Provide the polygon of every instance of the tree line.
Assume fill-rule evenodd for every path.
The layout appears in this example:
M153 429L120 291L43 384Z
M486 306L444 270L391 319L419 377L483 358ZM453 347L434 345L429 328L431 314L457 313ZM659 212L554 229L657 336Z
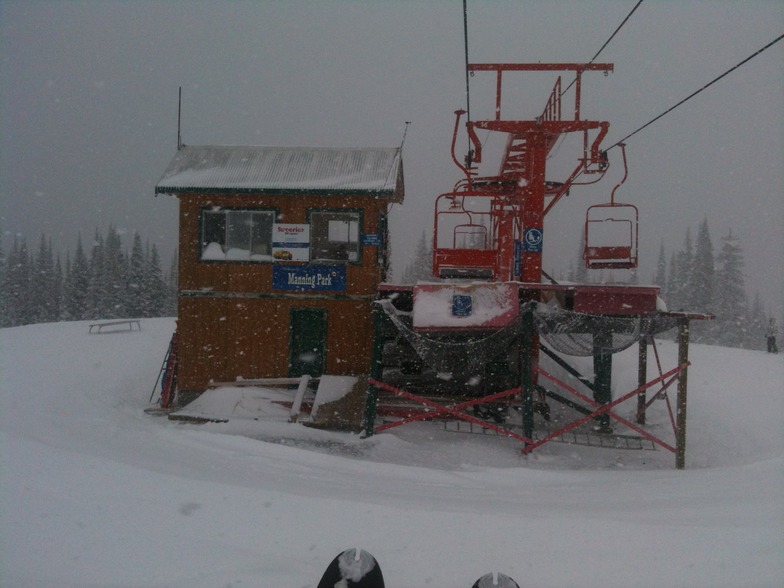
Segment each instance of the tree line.
M758 292L750 299L747 292L744 270L744 257L740 241L730 230L721 238L717 251L714 247L706 217L698 227L696 238L692 237L691 229L687 229L681 250L670 252L669 258L662 242L653 281L660 288L669 310L708 313L715 315L714 321L693 321L691 331L692 341L751 349L764 349L768 313Z
M6 255L0 243L0 326L7 327L46 322L127 318L140 318L176 315L177 264L174 258L167 273L163 271L159 253L155 244L143 244L139 233L134 233L130 253L123 245L121 236L113 225L103 234L97 230L86 251L80 233L74 253L67 252L63 261L61 254L53 250L51 239L42 234L37 250L31 251L25 239L16 237Z
M691 322L691 339L696 342L751 349L764 349L768 313L758 292L750 300L746 288L743 251L739 239L730 231L720 239L718 251L714 247L706 217L699 226L694 239L691 228L687 228L681 249L667 253L663 242L660 247L658 261L650 282L660 287L660 295L669 310L712 314L716 319L707 321L695 320ZM415 253L403 270L402 283L415 283L419 280L433 280L431 269L432 247L423 233L417 244ZM611 281L619 270L587 270L583 262L581 246L577 263L571 263L564 279L573 283L593 283ZM622 270L627 283L640 283L637 271Z
M690 339L695 342L751 349L764 349L768 313L758 292L750 301L746 286L743 251L739 239L729 231L721 239L717 250L714 246L707 219L705 217L698 227L695 239L691 228L687 228L681 248L668 254L663 241L660 246L657 265L649 283L659 286L660 295L668 310L710 314L716 318L708 321L696 320L691 322ZM570 265L567 280L578 283L589 283L603 280L608 276L599 272L597 281L595 273L584 268L581 247L579 263ZM640 283L637 271L629 272L629 283Z

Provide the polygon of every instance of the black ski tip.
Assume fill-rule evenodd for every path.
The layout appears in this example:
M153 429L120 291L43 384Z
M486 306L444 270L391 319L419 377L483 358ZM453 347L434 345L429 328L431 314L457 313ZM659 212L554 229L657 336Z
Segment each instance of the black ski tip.
M337 555L328 566L317 588L385 588L383 576L376 560L370 553L361 549L352 548L344 551Z
M516 581L509 577L501 573L488 573L478 579L474 584L472 588L520 588Z

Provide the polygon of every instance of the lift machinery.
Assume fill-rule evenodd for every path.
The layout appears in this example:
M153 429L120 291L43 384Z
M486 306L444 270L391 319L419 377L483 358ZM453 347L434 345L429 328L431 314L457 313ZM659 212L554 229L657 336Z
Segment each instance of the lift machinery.
M545 218L574 186L597 183L609 169L608 149L603 147L610 123L583 118L581 107L584 73L614 71L611 63L508 64L466 64L469 75L495 74L495 105L493 118L464 121L470 148L463 161L455 152L465 111L457 110L452 140L452 158L463 175L451 190L435 198L433 241L433 282L401 286L381 285L374 364L366 410L366 435L411 422L442 418L454 419L524 441L524 453L591 422L600 433L613 434L611 423L620 423L654 444L675 452L682 468L685 443L685 390L689 320L703 316L660 312L657 287L616 284L559 284L542 272L542 256L546 239ZM625 172L606 203L593 205L586 210L584 259L587 269L634 269L638 260L638 214L635 206L616 202L616 193L627 177L625 145L620 144ZM639 341L641 358L653 334L678 326L681 350L677 367L648 381L641 359L639 387L613 401L611 388L612 354ZM506 105L501 104L505 81L511 76L526 73L551 74L557 77L543 111L529 120L505 117ZM424 366L448 375L429 389L420 382L386 378L384 359L390 322ZM679 389L678 423L672 422L678 441L672 445L642 429L646 409L677 381ZM563 181L547 180L547 161L570 134L583 144L574 169ZM537 436L534 430L534 410L549 418L548 400L556 400L578 416L565 425ZM486 145L480 137L498 136L505 139L497 173L480 174ZM540 350L588 388L587 394L539 367ZM593 356L593 379L583 377L563 359L562 354ZM519 430L506 424L505 411L484 410L488 407L517 405L523 417ZM639 405L635 424L613 411L618 404L636 396ZM408 402L384 407L394 419L377 425L375 417L383 412L379 401L384 396ZM567 106L563 98L573 85L574 100ZM563 75L574 76L571 85L563 88ZM552 385L549 389L539 384L540 377ZM645 395L649 389L657 390L649 401Z

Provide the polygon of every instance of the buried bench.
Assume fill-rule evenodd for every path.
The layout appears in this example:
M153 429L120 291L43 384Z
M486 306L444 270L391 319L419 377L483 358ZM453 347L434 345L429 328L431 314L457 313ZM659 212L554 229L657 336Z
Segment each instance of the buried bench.
M129 331L141 330L140 320L123 320L104 322L89 324L89 333L94 334L103 332L103 329L108 328L114 331L120 330L119 327L123 326L127 326Z

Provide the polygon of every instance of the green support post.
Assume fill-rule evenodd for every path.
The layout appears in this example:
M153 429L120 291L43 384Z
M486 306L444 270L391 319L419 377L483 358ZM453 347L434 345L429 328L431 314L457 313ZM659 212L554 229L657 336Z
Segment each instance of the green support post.
M383 371L384 325L384 311L378 304L374 304L372 312L374 327L374 337L370 375L375 380L382 381ZM364 431L364 437L369 437L373 436L377 410L378 388L373 385L369 385L366 399Z
M594 334L593 340L594 344L593 366L594 364L594 390L593 396L595 401L603 405L612 402L612 397L611 385L612 375L612 353L606 350L611 349L612 339L612 333L608 331L599 331ZM611 432L610 417L606 412L596 417L599 424L599 430L602 432Z
M639 342L638 371L638 387L644 386L647 382L647 358L648 336L642 336ZM637 403L636 423L643 425L646 423L646 402L647 398L646 391L644 389L638 396Z
M521 385L523 389L523 435L529 439L533 439L534 427L534 418L533 395L534 388L533 367L534 345L535 332L533 316L534 302L524 306L521 322L521 343L520 347L521 379Z

